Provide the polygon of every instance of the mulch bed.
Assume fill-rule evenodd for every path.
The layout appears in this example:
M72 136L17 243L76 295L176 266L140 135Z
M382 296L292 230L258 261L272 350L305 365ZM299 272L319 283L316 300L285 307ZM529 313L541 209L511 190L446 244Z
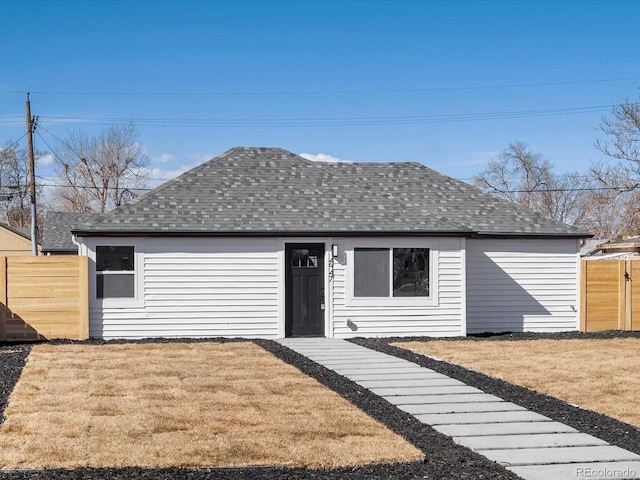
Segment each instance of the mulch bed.
M264 479L424 479L514 479L518 477L497 464L463 447L457 445L448 437L441 434L351 381L272 341L256 340L259 345L341 395L365 412L411 442L425 453L425 461L402 464L368 465L362 467L327 470L312 470L300 468L268 467L193 469L170 468L156 469L130 468L29 471L8 471L0 473L1 478L20 480L58 479L187 479L191 480L212 479L232 480L249 478ZM355 343L408 360L460 380L468 384L605 440L640 455L640 429L604 415L580 408L546 395L493 378L483 374L389 345L395 341L430 340L424 337L404 338L354 339ZM0 344L0 400L0 422L10 394L18 379L31 349L31 344ZM554 339L640 337L640 333L606 332L589 334L570 332L554 334L525 334L483 335L465 338L455 338L450 341L477 341L492 340L511 341L546 338ZM123 341L118 343L150 342L247 341L238 339L170 340ZM100 344L113 342L91 340L83 343ZM60 341L55 343L80 343Z

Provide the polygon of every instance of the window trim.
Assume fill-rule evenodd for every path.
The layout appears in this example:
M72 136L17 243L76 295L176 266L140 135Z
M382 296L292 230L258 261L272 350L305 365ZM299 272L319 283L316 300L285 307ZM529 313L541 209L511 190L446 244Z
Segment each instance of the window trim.
M356 307L409 307L413 306L417 307L438 306L438 264L439 250L437 240L426 240L418 239L388 240L375 240L363 239L350 242L345 246L347 265L345 274L346 300L346 305ZM429 296L393 296L393 248L429 248ZM380 248L389 250L389 278L390 286L389 297L358 297L354 296L355 282L354 258L356 248Z
M104 238L91 243L89 248L90 268L90 298L93 304L100 308L124 308L139 307L143 306L143 290L141 265L143 265L143 250L139 242L133 241L130 239L108 239ZM133 270L119 271L97 271L97 251L98 247L113 247L116 246L124 246L133 247ZM115 297L99 298L97 295L97 275L107 275L120 274L134 275L134 297Z

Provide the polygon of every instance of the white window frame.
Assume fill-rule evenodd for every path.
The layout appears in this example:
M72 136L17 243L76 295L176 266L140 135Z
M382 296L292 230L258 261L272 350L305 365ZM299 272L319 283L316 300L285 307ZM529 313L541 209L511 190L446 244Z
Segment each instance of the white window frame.
M345 248L347 264L346 269L346 305L356 307L381 307L386 306L409 307L432 307L438 305L438 274L437 270L439 251L437 240L428 240L418 238L401 240L393 239L364 239L345 242ZM393 269L393 248L429 248L429 296L403 297L394 297L392 281ZM359 248L377 248L389 250L389 277L390 286L389 297L355 297L354 292L354 251Z
M143 293L142 274L143 256L142 249L139 243L133 240L121 239L105 239L96 240L89 248L90 270L90 297L94 305L103 308L117 308L138 307L143 306ZM97 247L111 247L113 246L126 246L133 247L134 251L134 267L133 271L112 271L98 272L96 260L97 253ZM117 297L99 298L97 295L97 278L98 274L102 275L123 274L134 275L134 297Z

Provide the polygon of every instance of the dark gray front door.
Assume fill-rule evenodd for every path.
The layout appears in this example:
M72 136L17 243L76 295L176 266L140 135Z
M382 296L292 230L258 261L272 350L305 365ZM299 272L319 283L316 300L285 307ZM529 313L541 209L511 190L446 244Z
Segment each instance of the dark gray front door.
M324 336L324 244L287 244L285 250L286 265L285 274L286 307L285 312L285 333L287 337L294 336Z

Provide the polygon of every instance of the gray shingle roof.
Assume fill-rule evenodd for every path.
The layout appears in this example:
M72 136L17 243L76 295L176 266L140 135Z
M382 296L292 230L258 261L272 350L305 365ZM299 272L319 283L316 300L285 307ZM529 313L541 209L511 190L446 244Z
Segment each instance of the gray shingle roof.
M79 228L86 224L89 225L97 221L104 216L104 214L94 213L54 212L48 212L45 217L42 238L42 253L63 253L76 254L78 247L72 241L72 229Z
M101 221L74 230L83 235L118 234L180 235L263 234L302 234L387 235L394 234L470 235L477 234L544 236L586 236L577 229L495 197L465 183L438 173L418 163L331 163L312 162L283 149L238 147L230 150L106 215Z

